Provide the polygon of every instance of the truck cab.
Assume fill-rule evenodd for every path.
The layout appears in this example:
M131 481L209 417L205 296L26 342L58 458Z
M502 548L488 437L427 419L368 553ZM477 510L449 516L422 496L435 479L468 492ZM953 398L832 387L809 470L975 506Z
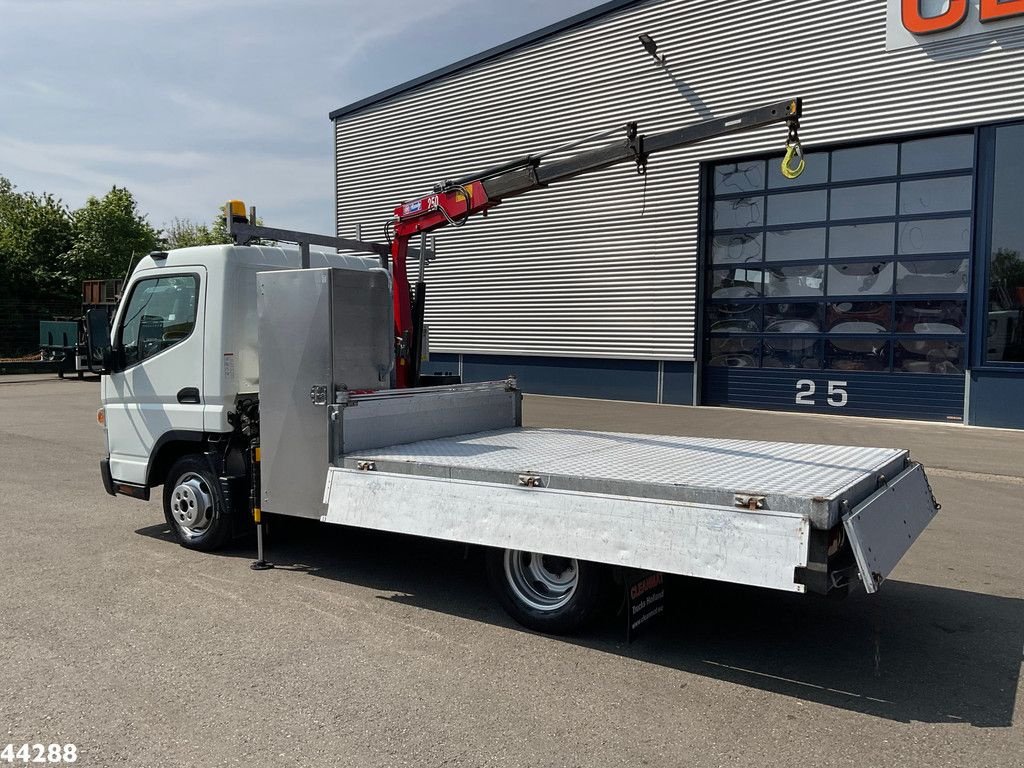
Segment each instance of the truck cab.
M244 477L242 446L231 445L240 402L257 401L260 381L257 329L257 274L263 272L300 268L299 249L264 246L215 245L152 253L141 260L127 283L111 327L107 372L101 380L102 419L105 429L108 456L101 463L104 485L109 493L148 499L151 489L164 485L172 468L185 457L206 457L211 473L200 473L192 494L182 490L182 503L195 504L231 495L230 481L218 489L209 487L214 478ZM309 266L361 271L380 268L379 259L313 250L309 252Z

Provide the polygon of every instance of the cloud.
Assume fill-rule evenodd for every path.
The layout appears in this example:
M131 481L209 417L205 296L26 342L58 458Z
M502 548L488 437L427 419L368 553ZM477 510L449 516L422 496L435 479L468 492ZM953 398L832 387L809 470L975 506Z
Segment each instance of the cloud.
M287 226L316 226L321 231L330 231L332 200L330 194L332 172L329 158L290 158L272 154L252 154L241 145L236 151L212 154L199 152L127 151L111 145L70 144L33 142L0 135L0 165L17 185L24 176L42 182L40 190L54 191L72 207L80 206L89 195L100 195L114 186L127 186L135 195L142 210L150 212L153 225L160 226L177 217L206 221L213 219L220 205L230 197L242 197L257 205L262 203L282 216L301 216L302 222L286 221Z
M266 137L292 137L307 127L299 115L269 112L256 106L246 106L241 98L216 97L175 87L166 92L165 99L179 126L183 123L188 123L196 130L206 135L227 131L233 139L254 135Z
M46 158L51 158L58 163L79 165L102 164L117 166L152 165L170 168L188 169L198 166L205 158L203 154L195 151L183 152L171 152L159 150L133 150L110 144L52 143L48 144L38 143L0 134L0 160L24 167L30 167Z
M208 222L227 197L239 196L256 205L268 222L320 231L333 229L333 137L327 115L331 109L428 71L550 21L590 0L562 0L566 5L530 0L512 8L503 0L291 0L0 0L0 172L24 189L55 194L74 207L115 185L129 187L156 226L182 216Z
M337 69L343 68L366 53L371 47L384 41L399 38L426 21L455 11L461 7L469 4L469 0L436 0L426 3L415 0L393 0L388 6L388 12L382 16L379 12L379 7L371 3L359 3L360 12L354 20L350 20L354 34L350 35L344 48L340 53L333 54L330 58L331 65Z

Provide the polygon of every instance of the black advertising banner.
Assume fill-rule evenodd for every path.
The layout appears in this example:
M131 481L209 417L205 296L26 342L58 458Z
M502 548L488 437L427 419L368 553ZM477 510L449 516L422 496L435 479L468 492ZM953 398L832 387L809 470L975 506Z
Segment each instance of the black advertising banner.
M626 583L627 627L627 642L632 642L640 632L650 628L651 622L665 614L665 587L664 574L657 572L631 572L627 577Z

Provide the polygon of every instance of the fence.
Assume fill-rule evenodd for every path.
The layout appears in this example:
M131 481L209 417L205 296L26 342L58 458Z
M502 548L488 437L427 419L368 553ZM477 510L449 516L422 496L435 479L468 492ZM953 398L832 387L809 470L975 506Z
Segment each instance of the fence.
M12 357L30 354L39 351L39 321L50 320L60 317L76 317L81 314L81 305L80 301L63 297L31 299L27 300L6 296L0 296L0 357Z

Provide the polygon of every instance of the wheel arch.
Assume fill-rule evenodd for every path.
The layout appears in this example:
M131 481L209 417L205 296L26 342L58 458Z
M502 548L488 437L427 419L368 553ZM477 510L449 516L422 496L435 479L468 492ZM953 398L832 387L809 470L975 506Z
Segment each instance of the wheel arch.
M199 431L183 430L172 430L165 433L158 439L151 452L146 474L146 486L150 488L163 485L170 469L179 458L192 453L199 454L203 452L207 442L207 433Z

